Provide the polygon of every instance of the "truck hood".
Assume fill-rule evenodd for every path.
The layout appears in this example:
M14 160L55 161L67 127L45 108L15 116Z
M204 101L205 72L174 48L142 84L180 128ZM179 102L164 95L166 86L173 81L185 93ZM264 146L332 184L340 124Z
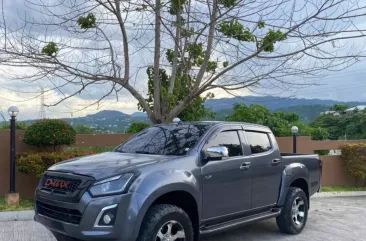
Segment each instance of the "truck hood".
M64 172L94 177L97 181L98 180L117 175L130 171L135 170L139 167L149 165L166 160L169 158L175 158L171 156L153 155L139 154L129 153L108 152L95 155L82 157L69 160L59 163L53 166L48 169L50 171Z

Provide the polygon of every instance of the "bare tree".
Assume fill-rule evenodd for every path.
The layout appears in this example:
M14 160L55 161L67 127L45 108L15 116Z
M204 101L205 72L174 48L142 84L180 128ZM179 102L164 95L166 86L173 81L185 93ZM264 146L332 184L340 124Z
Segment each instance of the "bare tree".
M366 14L366 5L357 0L209 0L174 0L170 1L152 0L56 0L49 1L35 0L27 0L25 4L27 9L26 15L19 12L19 20L17 24L7 23L4 17L1 25L1 39L0 64L16 67L30 67L29 74L7 73L6 77L35 81L50 81L61 94L60 100L52 105L56 105L92 87L104 85L111 87L94 104L125 89L136 98L151 120L155 123L169 122L186 108L194 98L214 89L221 89L230 92L262 84L268 88L280 88L285 90L292 87L313 83L315 77L321 76L330 71L338 71L348 67L364 57L364 49L362 44L357 44L356 40L365 36L361 24ZM138 72L153 66L153 104L149 103L141 89L146 88L146 83L140 81ZM175 99L173 89L180 88L181 80L189 78L189 92L184 99ZM166 69L170 74L169 88L162 88L159 76L160 69ZM72 85L74 91L70 94L63 93L63 87Z

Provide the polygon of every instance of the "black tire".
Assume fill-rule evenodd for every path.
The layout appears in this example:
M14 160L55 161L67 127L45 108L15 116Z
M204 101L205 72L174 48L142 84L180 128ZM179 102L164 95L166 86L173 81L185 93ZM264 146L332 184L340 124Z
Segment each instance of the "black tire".
M137 241L159 241L160 238L157 237L158 233L167 225L171 222L176 223L172 230L174 230L170 233L178 232L179 229L183 229L185 237L177 240L182 241L194 241L194 233L192 223L189 217L185 211L177 206L165 204L160 204L151 207L148 211L143 221Z
M282 209L281 215L276 218L278 228L281 232L289 234L297 234L301 233L305 226L307 221L308 215L308 199L305 193L302 189L294 187L290 187L287 194L286 198L285 203ZM304 205L300 205L302 200L303 204Z
M81 241L81 240L70 237L56 232L52 232L52 233L55 237L57 241Z

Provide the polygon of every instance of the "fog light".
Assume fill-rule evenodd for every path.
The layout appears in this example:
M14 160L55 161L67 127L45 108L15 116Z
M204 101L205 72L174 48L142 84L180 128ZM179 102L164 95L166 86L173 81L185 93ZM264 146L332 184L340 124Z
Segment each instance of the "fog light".
M106 225L109 225L111 223L113 216L112 218L109 214L106 214L105 216L104 214L103 221Z
M94 227L110 227L114 226L116 220L117 210L117 204L109 206L108 206L102 209L98 215L95 222Z

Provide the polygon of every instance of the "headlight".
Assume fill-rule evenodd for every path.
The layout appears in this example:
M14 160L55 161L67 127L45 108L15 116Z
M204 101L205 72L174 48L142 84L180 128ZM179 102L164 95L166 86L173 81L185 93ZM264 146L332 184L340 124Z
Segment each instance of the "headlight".
M134 174L130 173L126 173L128 174L125 174L106 179L95 183L89 190L92 196L96 197L97 196L103 196L122 193L127 192L127 189L131 181L134 176Z

